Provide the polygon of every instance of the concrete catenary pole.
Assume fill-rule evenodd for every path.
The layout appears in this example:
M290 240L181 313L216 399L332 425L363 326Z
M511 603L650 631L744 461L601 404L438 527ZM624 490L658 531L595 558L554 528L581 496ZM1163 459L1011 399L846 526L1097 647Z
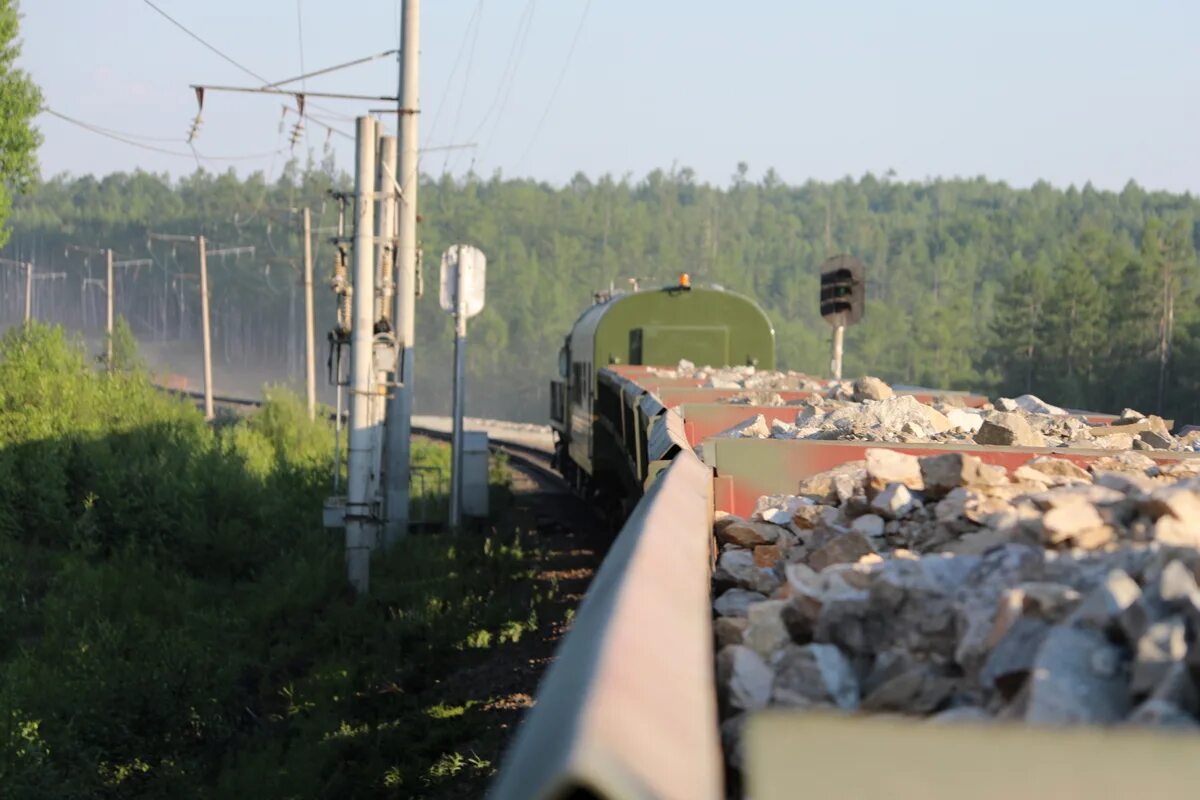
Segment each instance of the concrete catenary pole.
M32 261L25 264L26 270L26 277L24 319L27 326L32 322L33 300L34 268Z
M199 258L203 362L204 394L204 411L206 419L214 419L213 385L211 351L211 339L206 241L204 235L197 236Z
M462 500L463 434L465 387L465 356L466 324L465 273L462 257L462 247L458 246L456 263L454 299L455 315L454 370L452 423L452 463L449 524L452 530L459 530L462 522Z
M308 416L310 420L315 419L316 411L315 325L314 312L312 251L311 242L311 210L306 207L302 211L303 234L303 270L305 315L306 402Z
M401 192L397 213L397 281L393 322L397 343L397 386L389 402L387 413L387 540L392 541L407 533L409 517L410 453L415 361L415 297L416 291L419 96L419 0L404 0L402 14L400 84L398 112L399 147L398 180Z
M375 204L375 265L375 311L376 329L381 334L376 341L377 349L381 340L391 337L394 344L394 335L391 331L394 257L394 192L396 169L396 137L382 135L384 125L377 123L377 166ZM373 363L375 367L374 384L378 391L372 395L372 422L374 433L373 477L370 493L372 497L382 499L381 522L386 520L386 492L385 479L386 427L385 423L389 384L393 383L394 355L391 364L379 356L383 352L379 349ZM385 526L383 545L388 544Z
M376 224L378 251L378 269L376 275L378 294L377 319L391 322L394 316L393 302L395 282L394 270L395 260L395 188L397 171L397 138L392 136L381 136L379 147L379 163L377 193L377 217Z
M375 185L376 123L370 116L357 118L355 190L355 223L353 235L353 270L351 338L351 403L348 442L348 480L345 523L347 573L349 581L358 593L365 594L369 589L370 551L374 544L376 529L369 490L371 485L374 427L371 423L371 407L374 390L373 359L374 324L374 203L372 197Z
M113 344L114 322L114 251L110 248L105 249L106 265L106 368L112 370L114 353Z
M394 261L392 243L394 236L394 214L392 208L392 196L396 166L396 137L382 135L384 124L377 122L377 166L374 201L375 205L375 309L376 331L389 330L393 311L391 307L394 281L392 274ZM383 426L386 414L388 374L390 367L377 358L375 362L377 369L374 383L382 390L372 397L372 424ZM383 427L379 427L376 439L376 462L381 466L375 477L378 482L383 480L383 464L386 445ZM385 490L376 482L372 494L386 494Z

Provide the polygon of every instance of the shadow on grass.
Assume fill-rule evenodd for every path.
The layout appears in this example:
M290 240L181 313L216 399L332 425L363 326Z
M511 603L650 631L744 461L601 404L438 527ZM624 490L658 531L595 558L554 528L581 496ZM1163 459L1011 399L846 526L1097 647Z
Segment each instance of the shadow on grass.
M128 400L148 407L121 418L141 424L104 420L39 436L9 430L0 454L0 784L5 798L228 797L478 797L499 756L494 715L506 702L460 681L447 693L446 678L470 671L536 627L541 597L530 578L532 557L513 530L491 528L487 535L409 537L374 560L371 597L355 598L344 582L341 533L319 528L328 467L313 459L294 455L251 420L215 432L181 403L132 393ZM13 422L0 407L0 425Z

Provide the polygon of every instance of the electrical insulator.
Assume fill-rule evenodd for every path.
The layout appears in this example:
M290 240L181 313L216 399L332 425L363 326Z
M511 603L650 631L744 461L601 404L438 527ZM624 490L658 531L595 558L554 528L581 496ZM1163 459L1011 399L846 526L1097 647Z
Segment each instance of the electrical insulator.
M194 119L190 127L187 138L187 142L190 143L197 137L203 122L201 115L198 113Z

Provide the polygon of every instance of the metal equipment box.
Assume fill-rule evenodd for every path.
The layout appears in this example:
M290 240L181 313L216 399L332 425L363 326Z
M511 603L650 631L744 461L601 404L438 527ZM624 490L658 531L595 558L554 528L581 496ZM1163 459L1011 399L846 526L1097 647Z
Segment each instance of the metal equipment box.
M462 509L465 516L485 518L489 515L489 437L487 431L463 431L462 476Z

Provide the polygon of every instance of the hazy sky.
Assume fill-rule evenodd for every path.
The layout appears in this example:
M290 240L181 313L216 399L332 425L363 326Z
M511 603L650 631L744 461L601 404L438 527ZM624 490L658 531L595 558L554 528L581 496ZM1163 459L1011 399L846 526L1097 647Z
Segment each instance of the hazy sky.
M757 177L770 166L791 183L894 169L901 179L981 175L1023 186L1036 180L1119 189L1130 177L1150 188L1200 191L1200 6L1195 0L1084 1L808 2L804 0L425 0L422 27L422 139L426 145L475 142L476 150L426 153L422 165L426 172L494 171L562 182L576 172L642 175L655 167L690 166L704 179L724 184L742 159ZM141 0L23 0L23 65L42 87L50 109L125 134L174 154L158 153L114 141L42 114L44 175L139 169L181 174L197 167L184 138L197 108L189 83L261 84L188 37ZM253 72L275 81L308 71L397 47L399 0L154 0L161 8ZM261 170L274 177L286 159L292 114L280 134L283 98L210 93L196 147L201 156L254 156L248 159L202 162L211 169ZM384 95L396 91L396 62L389 59L307 82L309 89ZM328 110L309 109L348 133L367 103L313 100ZM352 162L352 142L335 134L330 142L342 168ZM328 137L310 121L306 143L319 157Z

